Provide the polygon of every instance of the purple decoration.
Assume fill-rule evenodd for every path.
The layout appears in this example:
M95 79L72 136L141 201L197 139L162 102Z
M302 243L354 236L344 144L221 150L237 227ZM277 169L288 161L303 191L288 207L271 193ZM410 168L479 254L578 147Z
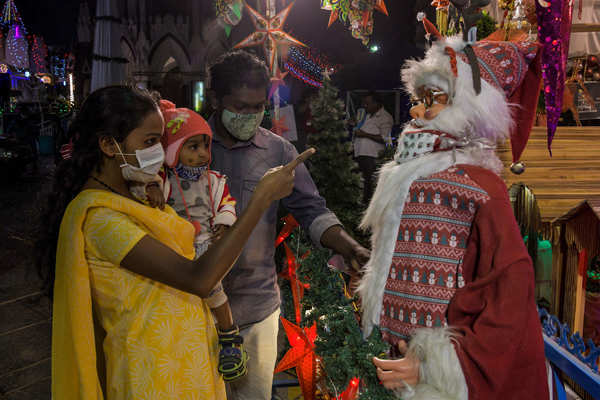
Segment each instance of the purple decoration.
M548 149L551 155L551 145L558 123L562 108L562 104L570 35L573 3L568 0L551 0L547 2L542 0L536 0L536 10L538 25L538 40L542 47L542 69L547 119Z

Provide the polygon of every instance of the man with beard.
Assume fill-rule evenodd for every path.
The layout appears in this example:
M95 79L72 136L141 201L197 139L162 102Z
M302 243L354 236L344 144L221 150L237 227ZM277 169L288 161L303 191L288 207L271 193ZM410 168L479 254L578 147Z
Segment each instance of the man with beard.
M370 334L374 326L379 326L385 340L392 345L391 360L373 359L379 379L385 387L400 392L403 399L547 399L549 395L541 329L535 304L533 268L513 215L505 184L498 175L503 167L495 152L496 143L511 136L513 160L517 162L529 135L539 91L540 71L536 45L532 43L486 42L467 44L457 37L435 42L423 61L409 61L402 72L403 83L416 101L410 112L414 119L406 126L400 138L394 160L382 168L375 193L363 220L363 227L372 229L373 251L358 289L362 302L362 323L365 336ZM389 273L392 268L409 272L402 275Z

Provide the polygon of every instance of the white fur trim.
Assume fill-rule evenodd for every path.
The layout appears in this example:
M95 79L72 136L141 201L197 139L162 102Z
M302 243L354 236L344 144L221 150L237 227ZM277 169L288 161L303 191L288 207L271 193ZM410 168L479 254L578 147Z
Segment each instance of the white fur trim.
M420 360L419 383L413 388L402 392L402 398L408 400L468 400L468 387L453 342L453 331L449 328L423 328L415 331L409 344L409 350Z
M362 317L363 333L365 338L369 336L373 326L379 324L384 290L391 264L405 201L414 180L443 171L455 164L465 164L481 166L498 172L502 168L502 164L492 150L482 150L478 148L467 148L458 150L432 153L402 164L392 161L384 165L379 172L377 188L361 222L361 229L371 229L372 254L370 259L365 267L365 273L357 289L362 301Z
M481 92L478 96L474 91L470 64L465 63L458 55L456 56L458 77L454 77L450 65L450 58L445 52L445 46L452 47L456 52L460 52L466 44L460 37L452 37L436 42L428 51L424 59L419 61L415 60L407 61L402 71L402 79L407 91L415 97L417 89L421 86L428 85L433 75L438 79L443 79L449 82L448 92L451 97L451 105L439 114L448 114L446 120L450 119L452 123L446 126L435 128L452 134L460 138L476 138L483 137L496 142L507 138L513 125L511 112L503 91L499 90L481 78Z
M450 86L451 88L450 82L447 77L441 76L437 74L431 74L424 79L424 86L429 87L434 87L442 90L447 93L450 93Z

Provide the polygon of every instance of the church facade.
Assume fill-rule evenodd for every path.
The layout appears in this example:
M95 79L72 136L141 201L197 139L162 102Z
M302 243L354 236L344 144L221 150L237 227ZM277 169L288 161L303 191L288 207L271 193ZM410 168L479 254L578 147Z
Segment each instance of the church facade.
M212 1L132 0L115 2L115 15L103 16L95 15L93 8L100 6L93 1L81 2L78 20L75 71L78 84L76 99L83 99L90 91L92 63L95 56L94 47L95 21L108 18L118 27L114 30L119 40L111 40L111 46L119 46L110 50L110 55L120 54L118 62L123 64L125 81L146 88L159 91L163 97L171 100L179 105L197 108L201 97L206 65L228 49L231 45L223 29L216 20Z

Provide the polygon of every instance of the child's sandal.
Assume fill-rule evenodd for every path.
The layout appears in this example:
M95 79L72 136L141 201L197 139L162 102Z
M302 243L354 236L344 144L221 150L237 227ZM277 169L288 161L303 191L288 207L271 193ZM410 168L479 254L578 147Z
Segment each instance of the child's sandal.
M247 371L247 366L248 356L243 347L243 339L239 334L239 330L237 326L226 332L219 331L218 329L219 341L221 348L219 355L219 360L218 371L222 374L224 381L230 382L238 379L246 375Z

